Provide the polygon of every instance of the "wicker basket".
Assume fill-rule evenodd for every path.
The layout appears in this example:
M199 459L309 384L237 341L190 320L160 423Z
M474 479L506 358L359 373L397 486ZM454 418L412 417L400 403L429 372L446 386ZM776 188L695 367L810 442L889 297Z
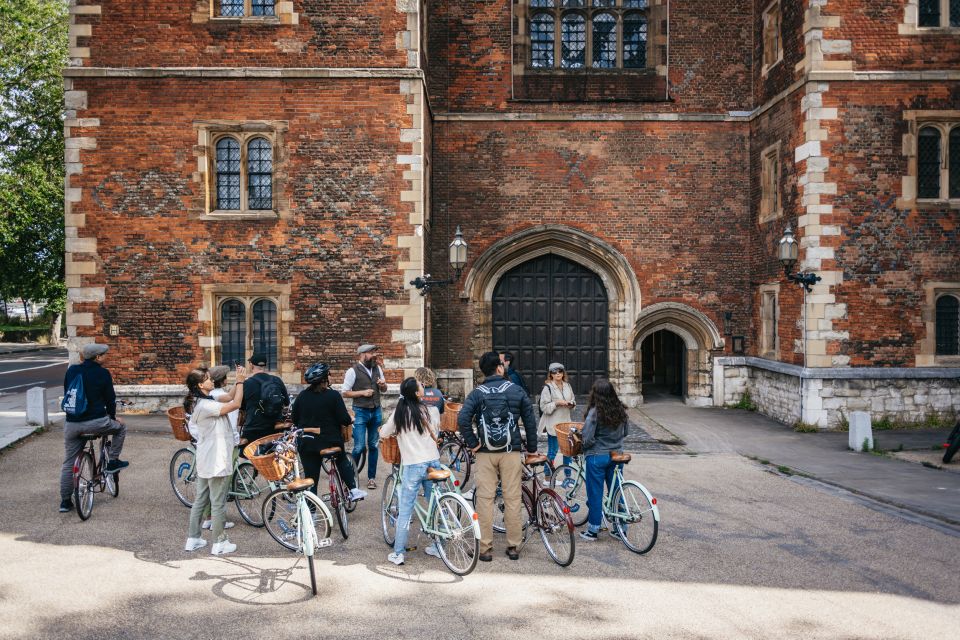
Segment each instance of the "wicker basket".
M271 443L280 438L283 434L274 434L256 440L248 444L243 451L244 457L250 461L261 475L268 481L278 481L284 478L294 466L295 452L288 455L278 455L272 451L264 455L257 455L257 451L260 445Z
M187 422L184 410L182 406L176 406L167 410L167 416L175 438L181 441L191 441L192 438L187 427Z
M583 423L579 422L562 422L553 426L557 434L559 448L562 455L570 457L576 456L580 454L582 441L579 435L573 437L571 434L571 429L579 429L582 433Z
M390 464L401 464L400 450L396 436L390 436L379 439L379 447L380 457L386 462Z
M454 432L458 431L457 421L459 413L463 404L447 402L444 407L444 412L441 416L440 430L447 432Z
M353 430L352 425L342 426L342 434L344 442L349 442L352 438L352 432Z

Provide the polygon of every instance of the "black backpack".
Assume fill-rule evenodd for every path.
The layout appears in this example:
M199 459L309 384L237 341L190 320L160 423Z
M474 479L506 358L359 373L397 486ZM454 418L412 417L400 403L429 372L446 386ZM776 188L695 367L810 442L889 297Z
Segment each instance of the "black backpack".
M280 379L274 376L270 376L260 384L260 398L256 412L265 418L271 420L278 420L282 418L284 409L289 402L289 400L285 386Z
M483 394L481 401L479 424L479 435L482 443L488 451L510 451L512 443L512 434L517 425L516 420L509 408L508 398L505 391L514 384L506 381L496 387L489 387L480 385L476 388Z

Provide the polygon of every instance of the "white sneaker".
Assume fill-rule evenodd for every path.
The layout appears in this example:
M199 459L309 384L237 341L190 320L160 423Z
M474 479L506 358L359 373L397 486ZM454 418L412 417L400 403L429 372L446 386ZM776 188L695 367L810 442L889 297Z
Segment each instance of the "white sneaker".
M208 519L203 521L201 525L202 529L211 530L212 528L212 520ZM235 523L231 521L226 521L224 524L224 529L234 528Z
M398 554L393 552L388 555L387 560L396 565L404 565L404 554Z
M351 489L348 497L349 501L354 502L362 500L367 497L368 493L358 488Z
M192 552L204 547L208 543L202 538L188 538L186 542L184 550L188 552Z
M223 540L214 544L211 549L211 555L222 555L234 552L237 548L237 546L227 540Z
M424 550L425 553L430 556L440 558L440 554L435 544L432 544L427 546Z

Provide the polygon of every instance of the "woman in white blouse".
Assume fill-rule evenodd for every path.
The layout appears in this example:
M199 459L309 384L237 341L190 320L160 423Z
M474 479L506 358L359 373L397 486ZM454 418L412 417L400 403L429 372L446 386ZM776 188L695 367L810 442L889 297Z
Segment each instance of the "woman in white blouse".
M571 385L567 382L567 378L564 366L560 363L551 363L549 367L547 379L540 396L539 405L541 415L539 427L541 431L546 431L548 438L548 448L547 455L552 464L555 459L559 449L558 439L554 426L559 423L571 421L571 410L576 406L575 395ZM563 464L570 464L571 460L568 456L563 456Z

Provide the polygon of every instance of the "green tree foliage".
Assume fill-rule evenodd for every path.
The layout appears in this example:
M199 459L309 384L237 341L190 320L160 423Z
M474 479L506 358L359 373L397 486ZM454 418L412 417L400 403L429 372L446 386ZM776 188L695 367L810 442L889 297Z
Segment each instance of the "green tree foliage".
M61 309L65 293L63 270L64 266L63 188L64 182L63 90L62 69L67 64L68 44L68 16L66 0L0 0L0 156L0 296L6 299L18 297L49 301L55 311Z

